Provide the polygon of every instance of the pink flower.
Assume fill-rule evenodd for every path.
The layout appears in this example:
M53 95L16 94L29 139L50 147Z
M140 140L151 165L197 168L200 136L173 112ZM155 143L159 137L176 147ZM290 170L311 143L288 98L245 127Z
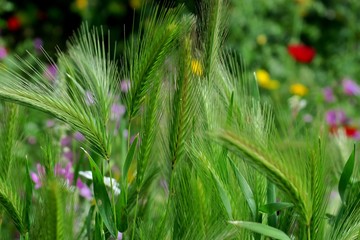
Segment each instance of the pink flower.
M30 173L30 176L32 180L35 184L35 189L37 189L41 187L42 185L41 177L42 179L45 175L45 169L42 165L38 163L36 166L37 168L37 173L33 172Z
M327 123L331 126L344 125L348 120L344 112L345 111L337 110L331 110L326 113L326 119Z
M45 70L44 73L45 78L46 78L51 81L54 81L58 73L58 70L56 65L52 64L50 65L48 65Z
M355 95L360 95L360 86L352 80L350 79L344 79L342 82L343 89L345 94L350 96Z
M126 110L124 105L123 107L123 105L114 103L111 107L111 120L119 120L124 114Z
M89 200L93 199L92 198L92 193L89 187L85 184L79 179L77 179L77 181L76 185L79 190L79 194L83 197Z
M0 46L0 60L3 59L5 59L7 57L8 53L6 48L2 46Z
M84 135L78 131L76 131L73 136L74 136L75 139L80 142L83 142L85 139Z
M128 80L122 80L120 84L120 87L122 92L127 93L129 91L130 87L130 81Z
M327 87L323 89L323 93L325 101L331 103L329 102L333 102L335 101L335 97L333 93L333 89L331 87Z

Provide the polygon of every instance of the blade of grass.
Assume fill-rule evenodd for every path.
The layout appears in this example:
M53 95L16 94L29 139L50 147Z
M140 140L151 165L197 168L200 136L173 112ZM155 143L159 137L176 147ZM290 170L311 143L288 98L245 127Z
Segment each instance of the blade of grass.
M263 235L266 236L271 237L275 239L284 240L291 240L289 236L288 236L283 232L273 227L267 226L267 225L254 222L238 221L229 221L229 223L249 230Z
M353 149L353 150L348 160L345 165L339 181L338 188L341 199L344 204L346 204L346 193L347 187L350 181L351 177L353 173L355 162L355 143Z
M96 205L99 211L101 217L105 225L111 234L112 236L116 237L117 235L117 230L115 222L114 215L109 197L104 183L104 178L98 166L84 148L83 150L86 154L88 157L91 167L93 181L94 187L94 194L96 201Z

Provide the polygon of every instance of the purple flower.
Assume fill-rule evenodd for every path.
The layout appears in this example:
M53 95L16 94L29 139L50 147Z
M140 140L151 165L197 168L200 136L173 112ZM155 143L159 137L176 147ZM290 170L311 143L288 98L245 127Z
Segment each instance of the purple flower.
M60 164L58 163L55 165L54 170L55 175L63 177L66 181L69 186L72 183L74 175L73 174L71 170L72 168L72 163L70 162L64 167L66 168L62 168Z
M348 119L347 118L344 112L340 110L331 110L326 113L326 119L327 123L331 126L342 125L346 123Z
M92 193L89 187L80 180L82 179L77 179L77 181L76 185L79 190L79 194L83 197L89 200L93 199L92 198Z
M76 131L73 136L74 136L75 139L80 142L83 142L85 139L84 135L78 131Z
M8 54L7 49L5 47L1 46L0 47L0 60L6 58Z
M120 232L118 232L117 240L122 240L122 233Z
M355 95L359 95L360 93L360 87L357 83L350 79L343 79L342 83L343 89L345 94L350 96Z
M58 73L57 66L53 64L49 65L48 65L44 72L44 76L49 80L54 81Z
M50 119L46 121L46 126L47 128L51 128L55 126L55 121L51 119Z
M41 38L35 38L33 42L34 44L34 46L37 51L41 51L41 50L43 46L43 42Z
M125 106L124 106L120 104L116 104L116 103L112 105L111 110L111 119L114 120L119 120L124 114L126 110L125 111Z
M120 84L121 91L125 93L127 93L129 91L130 87L130 81L126 79L127 80L122 80Z
M323 93L325 101L328 102L334 102L335 100L335 99L332 88L331 87L327 87L323 89Z
M69 146L71 144L72 138L71 136L67 136L63 137L60 141L61 146L66 147L64 146Z
M66 151L64 151L63 156L64 158L71 162L73 161L74 157L73 153L71 152L73 151L68 150Z

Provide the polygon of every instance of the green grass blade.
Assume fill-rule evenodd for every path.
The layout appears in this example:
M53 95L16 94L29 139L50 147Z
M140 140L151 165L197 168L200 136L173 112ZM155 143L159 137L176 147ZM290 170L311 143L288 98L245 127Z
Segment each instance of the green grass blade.
M257 206L254 197L254 195L251 188L246 180L240 172L233 161L229 158L228 157L231 166L234 172L239 185L242 192L247 202L251 212L254 220L256 219L257 211Z
M31 179L30 176L29 165L27 160L26 163L26 169L25 188L25 198L24 215L23 213L24 221L23 219L26 228L29 229L30 225L30 210L32 202L33 188L34 187Z
M250 143L245 139L230 132L222 132L217 135L221 143L236 154L243 158L249 163L254 166L262 173L266 176L286 194L290 200L294 203L296 208L299 212L304 221L308 223L310 222L311 214L309 203L310 199L306 198L299 190L298 185L291 181L285 172L284 172L274 164L275 160L274 160L268 155L259 148Z
M116 222L117 228L120 232L124 232L127 230L128 226L128 220L127 201L127 190L126 190L123 188L117 201L116 206Z
M346 195L345 197L347 187L350 181L351 177L353 173L355 162L355 144L352 152L350 156L345 165L339 181L338 187L339 193L343 203L346 204Z
M99 210L100 215L105 225L111 234L112 236L116 237L117 235L117 231L115 223L114 215L109 197L104 183L104 178L98 166L97 165L88 153L83 149L84 151L87 155L88 156L91 167L92 174L94 187L94 194L96 201L96 205Z
M93 217L95 209L95 205L94 205L90 207L88 215L86 218L85 224L86 226L87 236L88 240L89 240L93 239L91 238L92 234L92 225Z
M9 215L18 231L22 234L25 234L27 230L26 229L23 220L24 219L22 215L23 212L22 207L20 200L15 192L14 193L12 188L5 183L0 180L0 203L8 214Z
M217 175L213 172L212 171L212 175L217 187L218 192L226 211L229 219L233 219L232 213L232 209L230 200L229 195L226 190L223 184Z
M136 135L132 144L131 145L126 157L126 159L123 167L122 176L122 183L123 183L127 182L127 178L129 169L132 162L134 158L136 148L138 141L139 136L137 135Z
M283 240L291 240L289 236L288 236L283 232L282 231L272 227L268 226L267 225L254 222L236 221L229 221L229 223L249 230L263 235L269 237L276 239Z
M275 203L270 203L263 205L259 207L259 211L263 213L269 214L273 214L277 212L294 206L294 204L286 202L279 202Z
M100 216L97 212L96 214L95 221L94 238L92 239L97 240L105 240L105 235L103 229L103 223L101 215Z

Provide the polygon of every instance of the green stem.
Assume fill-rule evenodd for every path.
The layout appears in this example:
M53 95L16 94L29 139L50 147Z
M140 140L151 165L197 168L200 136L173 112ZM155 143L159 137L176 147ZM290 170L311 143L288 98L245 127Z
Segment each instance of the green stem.
M274 184L268 180L267 181L267 203L275 203L276 201L276 189ZM268 222L269 226L277 228L276 227L277 217L276 212L268 216Z
M132 234L131 239L133 240L135 235L136 224L136 220L138 211L139 197L139 191L137 191L136 196L135 214L134 216L133 223Z

